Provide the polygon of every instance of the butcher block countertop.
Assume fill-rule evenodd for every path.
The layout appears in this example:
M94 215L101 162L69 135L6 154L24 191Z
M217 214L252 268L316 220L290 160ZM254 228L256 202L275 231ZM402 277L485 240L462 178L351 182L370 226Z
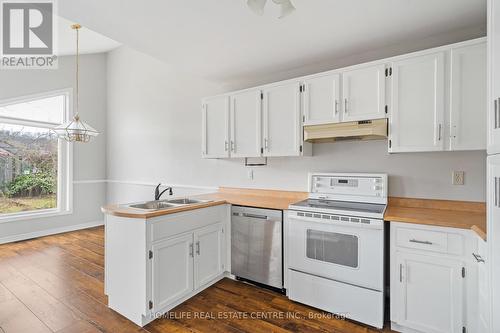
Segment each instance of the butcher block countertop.
M439 200L416 199L391 197L384 216L385 221L402 222L447 227L466 229L470 229L477 233L482 239L486 240L486 205L482 202L472 202Z
M221 187L218 192L213 193L190 196L192 198L212 201L208 202L155 211L143 211L116 204L104 206L101 209L103 213L121 217L146 219L171 214L202 208L225 204L239 205L246 206L282 210L288 209L290 204L306 199L308 195L306 192L300 192L268 190L232 188Z
M475 231L481 238L486 239L486 210L485 203L479 202L471 202L404 198L390 197L384 218L386 221L401 222L467 229ZM308 192L301 192L270 190L234 188L221 187L218 192L193 196L190 198L212 200L208 202L155 211L143 211L119 205L109 205L102 207L102 212L106 214L123 217L145 219L224 204L228 204L282 210L286 210L290 204L306 199L308 196Z

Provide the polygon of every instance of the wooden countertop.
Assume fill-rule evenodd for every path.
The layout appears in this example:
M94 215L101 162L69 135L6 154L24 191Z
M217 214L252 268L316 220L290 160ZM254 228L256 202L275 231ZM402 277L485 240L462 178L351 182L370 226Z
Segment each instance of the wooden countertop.
M404 198L390 197L384 218L387 221L401 222L467 229L475 231L481 238L486 239L486 207L484 202L471 202ZM209 202L156 211L147 212L118 205L109 205L102 207L102 212L106 214L123 217L148 219L154 217L218 205L227 204L282 210L288 209L289 205L307 198L309 193L304 192L234 188L221 187L218 192L193 196L192 198L211 200Z
M482 202L472 202L439 200L417 199L391 197L384 216L385 221L403 222L428 225L457 228L466 229L470 229L477 233L482 239L486 240L486 205Z
M104 214L112 215L121 217L146 219L185 211L225 204L238 205L263 208L283 210L287 209L290 204L306 199L308 195L306 192L280 191L274 190L246 189L221 187L218 192L200 195L190 196L192 198L210 200L210 202L190 205L155 211L143 211L115 204L103 206L101 209Z

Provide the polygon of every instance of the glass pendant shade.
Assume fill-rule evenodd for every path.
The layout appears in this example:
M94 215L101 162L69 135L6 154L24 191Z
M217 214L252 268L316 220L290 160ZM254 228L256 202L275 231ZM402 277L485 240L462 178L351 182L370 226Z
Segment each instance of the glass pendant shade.
M79 29L82 27L78 24L75 24L70 27L76 31L76 106L76 110L75 115L71 121L60 125L52 129L59 139L62 139L68 142L81 142L85 143L88 142L100 133L91 126L80 119L79 112Z
M56 134L58 138L63 139L69 142L89 142L92 138L98 136L99 132L89 125L81 120L77 114L71 121L53 128L52 131Z
M255 13L258 15L262 16L264 13L264 9L267 0L247 0L247 4L250 9Z

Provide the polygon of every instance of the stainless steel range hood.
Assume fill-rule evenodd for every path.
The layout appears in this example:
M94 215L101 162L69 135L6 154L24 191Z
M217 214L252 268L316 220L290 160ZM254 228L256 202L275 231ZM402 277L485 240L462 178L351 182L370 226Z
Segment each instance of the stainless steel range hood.
M387 119L379 119L375 120L369 120L352 122L324 124L318 125L308 125L304 126L304 140L308 142L318 143L345 140L375 140L386 139L388 135L388 123Z

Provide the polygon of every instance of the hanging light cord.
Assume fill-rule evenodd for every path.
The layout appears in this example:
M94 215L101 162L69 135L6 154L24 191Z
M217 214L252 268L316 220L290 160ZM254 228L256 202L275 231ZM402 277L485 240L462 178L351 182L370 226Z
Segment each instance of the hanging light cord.
M76 112L74 117L75 119L79 119L79 30L81 26L79 24L75 24L73 27L76 31Z

